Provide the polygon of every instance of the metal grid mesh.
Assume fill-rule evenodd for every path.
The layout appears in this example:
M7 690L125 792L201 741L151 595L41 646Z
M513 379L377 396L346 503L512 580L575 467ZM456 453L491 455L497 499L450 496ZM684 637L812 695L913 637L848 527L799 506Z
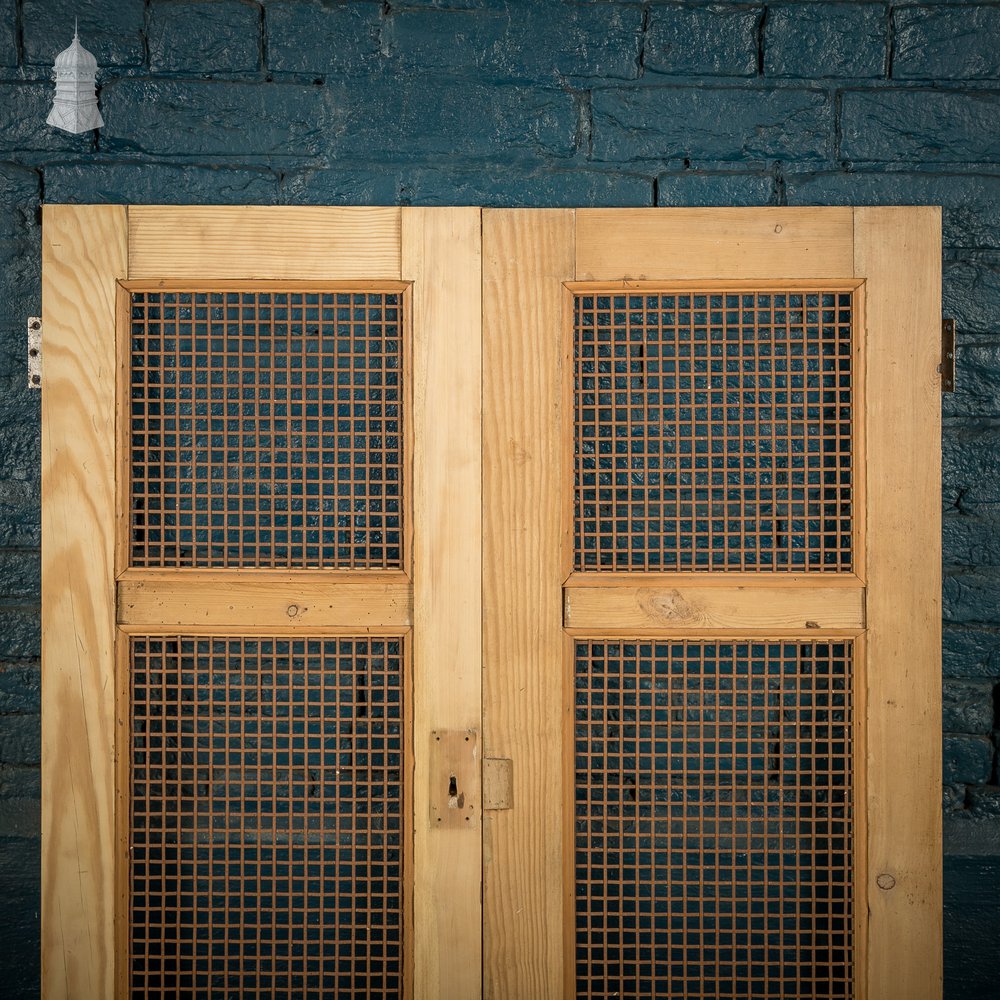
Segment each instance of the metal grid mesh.
M836 998L852 996L852 829L851 646L847 642L668 641L579 641L576 646L575 793L576 983L579 998Z
M576 569L581 570L737 570L841 572L852 570L851 534L852 292L804 291L714 292L710 290L683 293L575 295Z
M203 638L179 637L131 638L131 726L130 899L131 995L139 997L397 997L402 983L401 938L403 710L401 640L395 639L325 638Z
M391 292L263 291L147 291L131 293L131 562L138 567L398 568L402 567L402 375L400 294Z

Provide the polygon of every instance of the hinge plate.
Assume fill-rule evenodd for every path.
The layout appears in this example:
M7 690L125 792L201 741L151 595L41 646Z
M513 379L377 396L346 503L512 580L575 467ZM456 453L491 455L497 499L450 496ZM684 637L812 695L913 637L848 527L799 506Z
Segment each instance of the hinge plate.
M956 329L955 319L945 318L942 322L942 346L940 370L942 392L955 392Z
M27 351L28 373L28 387L32 389L41 389L42 333L42 323L40 317L29 317L27 323Z

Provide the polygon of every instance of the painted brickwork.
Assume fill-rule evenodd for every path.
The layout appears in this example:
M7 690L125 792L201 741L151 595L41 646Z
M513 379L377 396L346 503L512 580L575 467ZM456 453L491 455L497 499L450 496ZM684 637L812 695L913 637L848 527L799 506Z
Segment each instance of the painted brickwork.
M1000 794L997 756L1000 671L1000 2L815 2L741 3L526 0L264 0L0 0L0 972L4 997L37 996L39 735L38 398L24 388L24 321L40 311L40 202L128 202L574 205L943 204L945 304L961 330L959 391L944 400L945 701L946 959L949 997L996 997L995 941L1000 938ZM76 14L82 39L102 65L100 100L107 126L99 135L71 136L46 127L52 58L68 41Z

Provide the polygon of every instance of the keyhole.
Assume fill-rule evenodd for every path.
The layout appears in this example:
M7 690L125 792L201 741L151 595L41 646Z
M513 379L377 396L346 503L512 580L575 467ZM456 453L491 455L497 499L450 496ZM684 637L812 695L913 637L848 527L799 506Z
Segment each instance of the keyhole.
M457 798L458 793L456 775L451 774L449 780L448 794L449 798Z

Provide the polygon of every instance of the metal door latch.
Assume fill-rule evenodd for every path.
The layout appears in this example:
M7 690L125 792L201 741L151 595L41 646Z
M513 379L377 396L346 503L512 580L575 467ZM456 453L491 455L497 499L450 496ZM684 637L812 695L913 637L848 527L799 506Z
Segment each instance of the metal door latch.
M29 317L27 323L28 381L28 387L34 389L41 389L42 333L42 323L40 317Z
M942 322L942 350L939 370L941 377L941 392L955 392L956 329L955 319L945 318Z

